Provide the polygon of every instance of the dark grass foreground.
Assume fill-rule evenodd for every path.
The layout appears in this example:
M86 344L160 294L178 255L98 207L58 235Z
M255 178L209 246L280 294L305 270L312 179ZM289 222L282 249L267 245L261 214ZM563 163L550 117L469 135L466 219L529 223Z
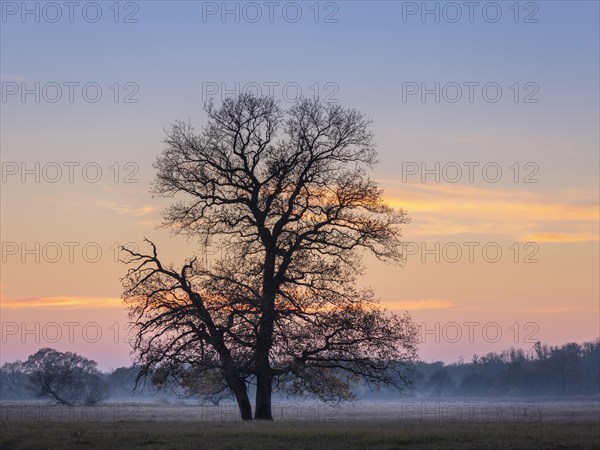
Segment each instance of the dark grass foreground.
M127 422L66 423L62 422L2 423L0 435L0 449L76 449L99 448L122 449L281 449L387 449L413 448L456 449L470 448L511 449L535 448L544 449L600 449L600 428L597 421L573 423L560 422L546 423L400 423L389 421L354 421L331 423L284 422L260 423Z

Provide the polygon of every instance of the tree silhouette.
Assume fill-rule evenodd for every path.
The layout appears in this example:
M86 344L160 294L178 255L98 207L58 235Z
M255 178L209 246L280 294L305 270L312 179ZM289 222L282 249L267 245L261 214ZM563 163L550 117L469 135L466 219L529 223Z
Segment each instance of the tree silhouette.
M23 365L24 371L28 378L28 387L37 397L49 397L64 405L73 405L79 403L87 405L93 405L107 397L107 386L97 368L97 363L84 357L71 352L62 352L49 348L44 348L31 355Z
M152 241L149 255L125 249L131 267L124 279L124 298L137 334L134 346L142 377L150 375L156 384L175 382L193 392L217 401L222 394L234 394L243 420L252 419L248 383L256 384L255 419L272 419L271 400L273 390L292 395L312 395L329 402L354 398L349 383L361 379L373 387L392 386L402 390L407 381L405 370L416 355L417 329L407 314L399 316L381 309L371 290L358 288L357 277L362 273L361 256L364 249L384 261L400 264L400 225L409 222L405 212L388 207L382 200L382 191L365 172L377 162L369 121L359 112L306 99L284 112L272 98L243 95L225 100L220 108L207 105L208 123L199 135L188 123L178 122L167 132L166 147L155 163L158 173L152 189L157 196L181 197L165 211L165 226L204 242L217 243L224 249L222 257L209 264L194 257L186 259L180 268L162 263Z

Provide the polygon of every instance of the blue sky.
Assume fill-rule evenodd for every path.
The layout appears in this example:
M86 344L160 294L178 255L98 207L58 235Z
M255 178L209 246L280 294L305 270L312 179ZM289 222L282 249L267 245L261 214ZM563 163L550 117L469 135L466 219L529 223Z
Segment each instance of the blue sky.
M138 2L137 23L115 23L105 1L102 18L98 23L88 23L75 13L75 22L35 23L30 15L25 25L10 15L2 26L2 74L33 82L95 81L107 87L116 81L136 83L139 87L138 105L63 103L51 106L53 116L47 117L48 105L4 103L4 120L25 124L21 114L27 115L27 127L63 129L64 121L93 132L99 124L113 132L161 133L161 128L177 118L202 118L202 82L239 83L298 82L306 95L310 95L309 86L333 81L339 88L336 98L369 114L381 129L397 128L429 134L431 128L458 133L474 128L495 137L510 135L523 140L542 139L575 146L583 175L594 178L597 136L594 125L598 120L598 4L594 2L539 2L538 23L516 23L509 2L502 2L502 20L488 24L476 10L474 22L435 23L430 15L424 24L414 15L402 23L403 2L338 2L339 10L334 16L339 23L313 23L311 2L302 3L303 18L297 23L289 23L276 13L274 22L236 23L231 15L224 24L218 16L210 16L202 23L202 2L146 2ZM402 103L402 82L449 83L498 82L503 90L501 102L492 104L477 99L473 105L463 100L456 104L419 103L414 96L409 103ZM383 157L393 165L399 154L424 153L420 145L427 145L427 155L437 158L447 154L447 148L432 148L428 142L391 143L384 132L379 132ZM539 87L539 104L513 104L510 85L534 81ZM563 166L564 161L551 153L556 150L526 143L535 159L547 157L547 166ZM506 156L523 153L516 141L514 147L501 149ZM472 156L473 151L457 147L452 155ZM322 15L333 10L320 5ZM490 151L497 158L498 148ZM522 16L527 12L521 2Z

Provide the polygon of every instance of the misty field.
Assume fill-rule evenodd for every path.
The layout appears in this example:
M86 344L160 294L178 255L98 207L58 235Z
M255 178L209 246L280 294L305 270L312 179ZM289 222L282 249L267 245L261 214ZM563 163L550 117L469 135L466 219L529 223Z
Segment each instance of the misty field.
M233 404L214 405L119 403L111 403L94 407L66 407L33 402L2 402L2 429L0 433L0 447L4 449L21 448L111 448L115 449L146 448L173 449L179 448L236 449L383 449L406 448L574 448L585 449L600 448L599 404L597 400L581 401L501 401L459 399L442 401L362 402L337 408L309 402L282 402L274 405L275 422L241 422Z

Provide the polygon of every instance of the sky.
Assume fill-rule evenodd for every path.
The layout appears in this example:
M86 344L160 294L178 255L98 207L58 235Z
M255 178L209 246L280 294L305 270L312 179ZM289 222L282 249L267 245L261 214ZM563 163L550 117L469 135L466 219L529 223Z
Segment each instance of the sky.
M141 245L145 236L155 241L164 259L179 263L192 253L214 257L218 249L206 249L157 227L169 199L153 198L148 190L155 173L152 164L163 148L164 130L177 120L189 120L199 130L205 122L204 102L251 91L273 96L289 109L300 94L357 109L370 117L381 162L369 176L378 181L389 204L406 209L413 222L404 227L404 267L389 266L365 256L367 271L360 283L373 288L387 310L408 311L421 327L420 358L449 362L515 346L529 351L537 340L553 345L591 340L600 336L599 279L599 3L592 1L488 2L199 2L2 2L0 27L1 243L0 309L2 328L0 362L24 359L42 346L75 351L98 361L103 371L130 364L126 311L120 302L121 281L127 269L115 256L118 245Z

